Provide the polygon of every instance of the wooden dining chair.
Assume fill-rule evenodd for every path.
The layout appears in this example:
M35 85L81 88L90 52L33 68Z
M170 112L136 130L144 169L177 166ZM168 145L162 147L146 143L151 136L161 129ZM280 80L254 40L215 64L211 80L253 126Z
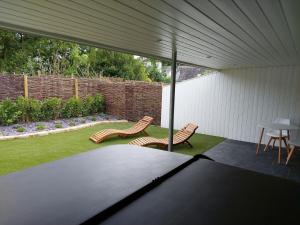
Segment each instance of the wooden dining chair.
M272 143L272 149L274 149L274 146L277 140L278 142L280 138L280 131L278 130L271 130L267 132L266 135L269 136L269 140L266 146L265 147L264 151L267 151L271 143ZM285 145L287 150L288 150L288 145L287 140L289 140L289 131L287 130L282 130L282 139ZM278 118L273 121L275 123L290 125L291 122L289 118ZM273 140L273 144L272 142Z
M293 155L295 150L298 149L299 149L300 145L300 135L298 134L297 138L292 139L294 140L289 140L288 142L288 146L290 149L289 153L288 154L287 160L286 161L286 165L287 165Z

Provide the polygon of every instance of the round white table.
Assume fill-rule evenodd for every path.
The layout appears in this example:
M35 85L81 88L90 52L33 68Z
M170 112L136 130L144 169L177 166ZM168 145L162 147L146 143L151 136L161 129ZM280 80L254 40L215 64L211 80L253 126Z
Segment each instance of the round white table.
M276 123L267 123L263 122L263 123L258 124L258 128L259 126L261 129L261 131L258 144L257 143L256 155L257 153L258 155L260 146L264 132L265 129L278 130L279 130L279 146L278 159L278 163L280 163L281 159L282 141L282 130L286 130L288 131L292 130L296 130L300 129L300 127L296 125L290 124L291 125Z

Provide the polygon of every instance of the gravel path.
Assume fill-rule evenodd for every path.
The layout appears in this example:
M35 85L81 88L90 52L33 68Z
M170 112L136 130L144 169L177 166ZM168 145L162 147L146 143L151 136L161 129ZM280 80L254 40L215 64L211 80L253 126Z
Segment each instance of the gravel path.
M109 115L103 114L99 115L96 115L84 117L73 118L67 119L63 119L47 121L25 123L23 124L21 123L8 126L0 126L0 136L10 136L22 134L28 134L33 133L39 131L46 131L58 129L65 128L92 122L108 120L110 121L114 121L118 119L117 117ZM23 127L25 130L22 132L19 131L23 129L19 127ZM42 129L38 129L39 126Z

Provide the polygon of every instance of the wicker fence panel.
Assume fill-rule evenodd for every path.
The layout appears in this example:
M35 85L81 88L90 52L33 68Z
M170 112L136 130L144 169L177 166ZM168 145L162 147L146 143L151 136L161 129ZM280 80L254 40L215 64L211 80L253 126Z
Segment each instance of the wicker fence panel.
M109 114L133 121L135 121L141 118L145 115L153 116L155 119L155 124L160 124L161 112L161 107L162 85L158 83L152 83L128 81L103 79L99 79L77 78L78 88L78 97L83 99L89 95L93 95L100 92L105 97L106 107L106 112ZM75 95L75 78L66 78L53 75L54 76L40 76L28 77L28 97L40 100L51 97L58 97L65 100ZM24 95L24 77L19 75L0 75L0 100L7 98L15 99L17 96Z

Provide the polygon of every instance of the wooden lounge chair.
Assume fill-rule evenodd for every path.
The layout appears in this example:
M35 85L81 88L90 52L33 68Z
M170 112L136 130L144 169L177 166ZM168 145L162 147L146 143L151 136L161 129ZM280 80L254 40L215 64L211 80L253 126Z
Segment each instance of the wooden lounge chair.
M183 144L185 143L189 145L191 147L193 147L189 141L188 140L195 132L198 127L197 125L190 123L185 126L185 127L174 134L173 139L173 145ZM168 145L168 138L164 138L160 139L152 137L141 137L129 142L129 144L143 146L157 146L161 148L166 149Z
M145 116L140 120L137 123L131 127L127 129L122 130L114 129L105 129L96 133L92 135L89 139L96 143L99 143L108 138L113 136L126 137L130 136L135 135L142 132L147 135L148 135L145 130L151 123L153 120L153 118L149 116Z

